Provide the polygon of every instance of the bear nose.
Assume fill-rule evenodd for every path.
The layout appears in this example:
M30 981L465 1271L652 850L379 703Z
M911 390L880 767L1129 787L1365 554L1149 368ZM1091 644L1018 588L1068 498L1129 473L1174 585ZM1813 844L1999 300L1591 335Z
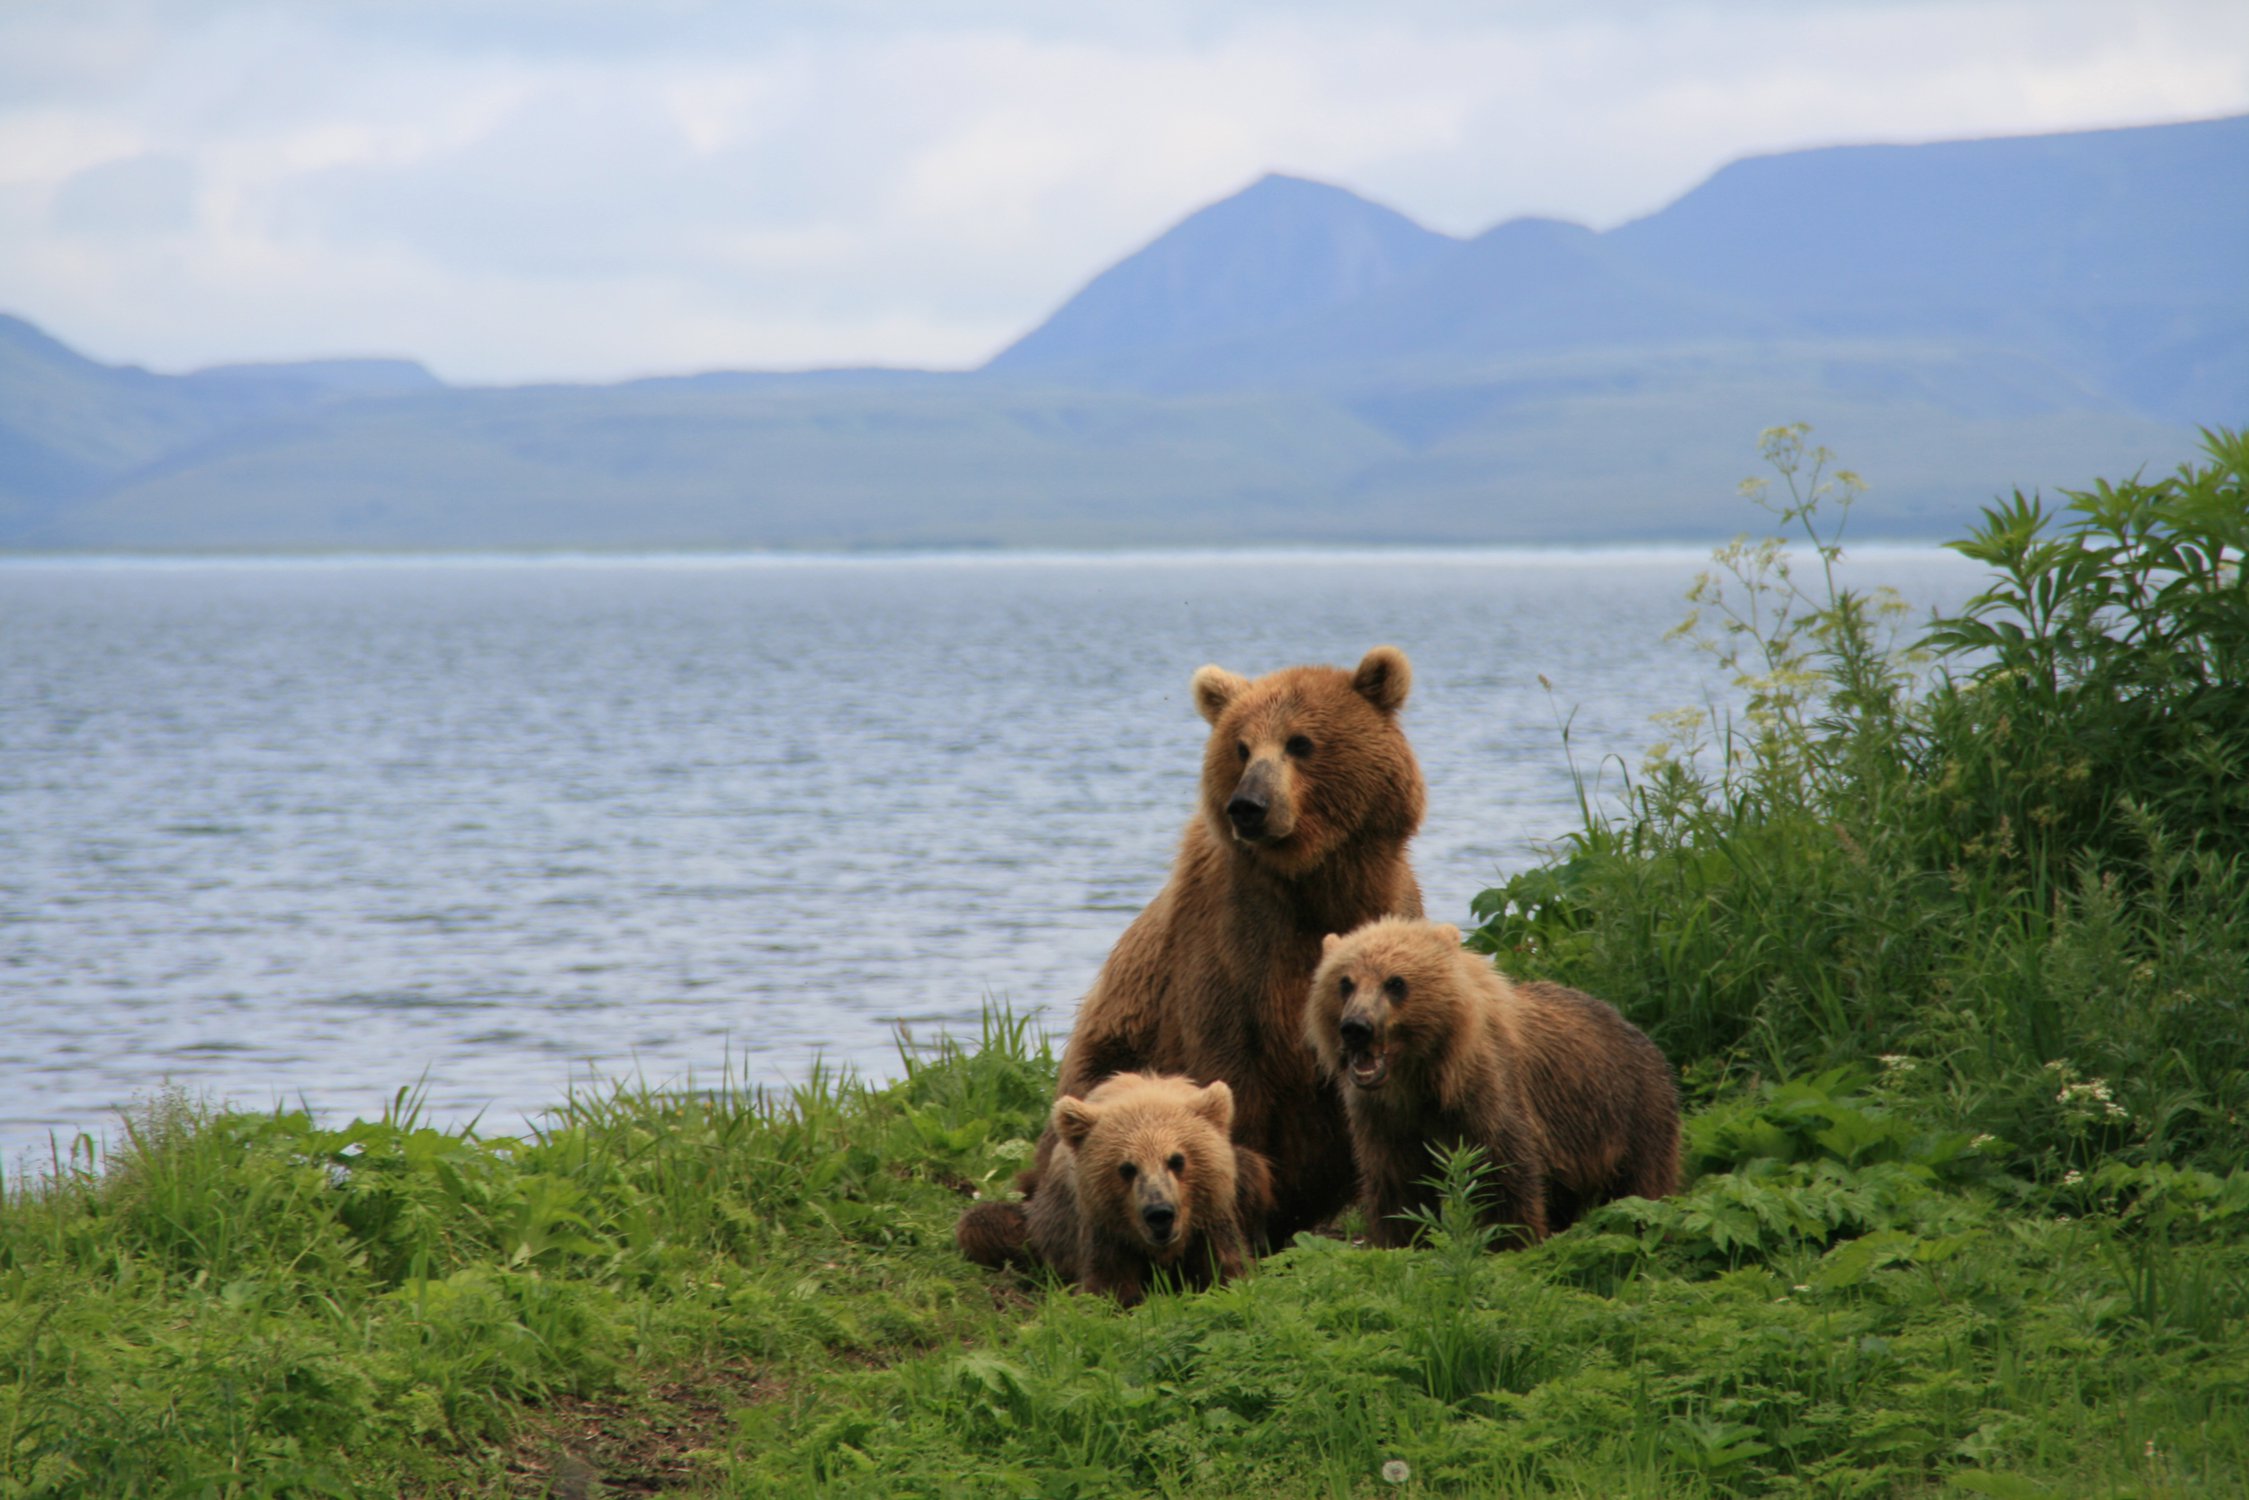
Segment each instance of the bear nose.
M1265 821L1269 804L1265 796L1249 791L1238 791L1227 804L1226 811L1233 825L1241 832L1253 834L1261 830Z
M1346 1049L1354 1051L1361 1050L1373 1043L1374 1029L1371 1023L1362 1016L1347 1016L1341 1020L1339 1027L1341 1039Z
M1150 1204L1142 1209L1143 1219L1153 1237L1160 1241L1169 1237L1175 1224L1177 1216L1176 1211L1172 1206L1164 1204Z

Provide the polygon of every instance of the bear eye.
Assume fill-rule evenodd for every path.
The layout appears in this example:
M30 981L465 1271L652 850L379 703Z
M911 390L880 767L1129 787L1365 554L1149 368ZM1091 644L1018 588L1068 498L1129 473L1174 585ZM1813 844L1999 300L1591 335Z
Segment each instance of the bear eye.
M1238 759L1245 764L1250 759L1251 753L1250 749L1245 740L1237 744Z
M1383 987L1386 995L1392 1002L1400 1002L1406 997L1408 987L1406 980L1399 976L1392 976L1386 980Z
M1134 1163L1128 1162L1119 1164L1118 1171L1120 1177L1127 1182L1132 1181L1137 1175L1138 1169Z
M1355 993L1355 981L1348 975L1339 978L1339 993L1343 998L1348 999Z
M1186 1165L1185 1156L1181 1153L1174 1153L1167 1159L1167 1167L1175 1176L1183 1173Z
M1298 758L1307 758L1313 753L1314 745L1306 736L1298 735L1288 739L1285 748L1288 755Z

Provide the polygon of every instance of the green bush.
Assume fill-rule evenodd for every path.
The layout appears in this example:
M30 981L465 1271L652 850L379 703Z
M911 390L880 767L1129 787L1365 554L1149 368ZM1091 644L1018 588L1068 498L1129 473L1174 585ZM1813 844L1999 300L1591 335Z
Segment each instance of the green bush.
M1766 434L1764 452L1787 483L1783 501L1752 489L1821 568L1807 585L1779 536L1732 544L1691 594L1699 613L1685 628L1729 667L1747 705L1736 721L1672 716L1675 734L1613 808L1592 805L1553 861L1478 897L1473 944L1510 966L1608 995L1682 1061L1691 1091L1754 1074L1789 1076L1891 1055L1919 1059L1963 1126L2009 1140L2020 1174L2047 1181L2117 1155L2229 1169L2240 1162L2240 1114L2249 1101L2249 783L2249 438L2209 433L2205 461L2157 482L2100 483L2056 514L2021 496L1993 507L1960 551L1996 569L1992 585L1910 645L1895 640L1895 601L1838 587L1833 569L1858 482L1791 427Z

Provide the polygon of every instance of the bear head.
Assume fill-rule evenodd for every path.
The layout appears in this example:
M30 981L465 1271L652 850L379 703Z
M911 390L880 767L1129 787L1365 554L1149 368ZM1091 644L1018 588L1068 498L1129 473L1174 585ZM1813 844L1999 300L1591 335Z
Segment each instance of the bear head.
M1402 843L1417 830L1423 813L1424 787L1418 764L1396 719L1411 687L1411 669L1403 652L1385 645L1369 652L1354 671L1310 665L1285 669L1251 680L1210 664L1195 673L1192 688L1197 708L1212 727L1203 772L1204 815L1215 838L1284 876L1304 875L1362 837Z
M1468 1007L1478 1003L1475 987L1463 983L1462 964L1475 961L1464 954L1458 927L1392 916L1362 926L1347 936L1328 935L1313 979L1305 1017L1306 1037L1327 1073L1345 1080L1356 1090L1379 1090L1400 1070L1413 1075L1409 1085L1419 1092L1429 1088L1428 1069L1444 1064L1464 1026Z
M1174 1262L1197 1231L1206 1229L1233 1204L1237 1188L1234 1150L1229 1137L1235 1107L1232 1092L1223 1080L1200 1087L1187 1078L1124 1074L1110 1078L1085 1097L1064 1096L1056 1102L1051 1118L1060 1138L1075 1154L1079 1210L1105 1234L1123 1238L1158 1263Z

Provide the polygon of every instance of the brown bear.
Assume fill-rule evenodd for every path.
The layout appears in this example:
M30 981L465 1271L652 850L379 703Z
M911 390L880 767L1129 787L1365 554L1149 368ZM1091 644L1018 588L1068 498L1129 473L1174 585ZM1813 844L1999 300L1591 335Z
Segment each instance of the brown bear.
M1250 680L1211 665L1193 675L1192 696L1211 730L1203 761L1201 808L1184 833L1169 881L1119 939L1078 1012L1060 1067L1059 1095L1082 1095L1102 1079L1131 1070L1226 1081L1234 1095L1234 1139L1271 1162L1274 1210L1258 1234L1278 1242L1333 1215L1352 1200L1349 1141L1337 1088L1303 1043L1302 1016L1309 976L1320 958L1322 937L1388 914L1419 916L1422 898L1405 851L1423 816L1425 790L1419 767L1397 720L1412 683L1405 654L1388 645L1371 650L1354 670L1300 665ZM1034 1195L1060 1135L1050 1126L1022 1185Z
M1554 983L1512 981L1462 946L1458 928L1420 921L1385 918L1342 937L1328 935L1304 1015L1305 1031L1327 1074L1346 1081L1345 1101L1361 1186L1361 1208L1373 1244L1392 1247L1410 1242L1415 1226L1398 1215L1435 1204L1433 1151L1466 1143L1482 1147L1496 1170L1486 1183L1484 1222L1515 1227L1519 1242L1533 1242L1565 1227L1589 1207L1622 1196L1662 1197L1676 1190L1679 1168L1679 1109L1670 1066L1652 1042L1604 1001Z
M1184 1077L1124 1073L1112 1077L1083 1097L1064 1095L1050 1117L1058 1141L1026 1215L1017 1204L980 1205L964 1216L956 1234L970 1257L992 1263L991 1246L971 1244L979 1233L1009 1234L1011 1221L1025 1224L1025 1235L1005 1248L1007 1261L1050 1266L1062 1278L1134 1306L1157 1271L1169 1272L1181 1285L1206 1286L1241 1274L1257 1224L1270 1210L1271 1173L1261 1155L1232 1143L1234 1097L1224 1081L1201 1087Z

